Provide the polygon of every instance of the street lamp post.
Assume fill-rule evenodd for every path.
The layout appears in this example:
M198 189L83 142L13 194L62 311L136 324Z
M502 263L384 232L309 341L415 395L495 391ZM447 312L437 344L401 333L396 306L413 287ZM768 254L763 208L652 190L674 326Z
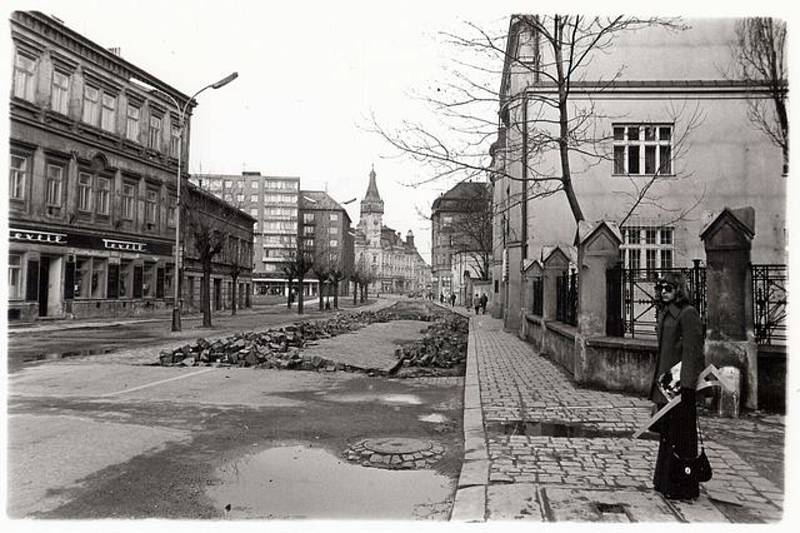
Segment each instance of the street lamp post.
M182 107L172 95L141 80L133 80L150 92L157 92L167 97L175 107L178 114L178 140L177 163L175 244L174 249L174 261L175 265L174 280L174 293L171 331L181 331L181 315L182 299L179 285L181 277L180 272L182 268L181 240L181 212L182 148L185 129L185 113L190 103L201 93L209 88L218 89L238 78L238 72L234 72L220 80L204 87L191 96Z

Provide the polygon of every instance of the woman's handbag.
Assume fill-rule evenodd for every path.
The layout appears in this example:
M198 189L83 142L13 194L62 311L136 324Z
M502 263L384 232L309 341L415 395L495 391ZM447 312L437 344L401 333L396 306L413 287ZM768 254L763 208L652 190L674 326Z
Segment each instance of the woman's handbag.
M709 461L704 449L701 433L698 426L698 436L700 443L700 453L697 457L691 458L682 458L677 454L674 445L672 449L668 464L668 471L670 480L677 483L706 482L712 478L713 472Z

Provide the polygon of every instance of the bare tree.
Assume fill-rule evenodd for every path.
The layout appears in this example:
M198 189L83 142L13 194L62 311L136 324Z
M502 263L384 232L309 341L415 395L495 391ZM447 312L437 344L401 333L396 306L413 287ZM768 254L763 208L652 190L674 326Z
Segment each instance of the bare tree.
M242 240L238 238L232 238L228 240L227 259L229 266L232 283L231 314L235 316L239 305L238 298L238 282L241 274L246 271L252 268L252 245L247 241Z
M289 280L290 287L293 281L295 282L295 290L297 294L297 314L303 314L304 308L303 282L306 274L312 269L314 264L313 249L309 249L304 245L302 237L298 236L296 250L292 255L291 261L283 266L283 270ZM291 296L292 292L290 288L290 293L288 306L291 306Z
M212 320L210 296L210 291L212 264L215 258L224 251L225 245L230 235L228 230L229 226L224 220L214 216L216 199L208 193L198 190L186 195L184 215L186 220L184 228L187 250L193 250L202 270L201 287L201 305L203 316L203 327L212 327Z
M685 27L674 19L625 17L544 16L522 15L512 17L512 33L517 41L508 43L505 29L493 33L468 22L469 35L442 34L448 43L478 59L474 61L459 61L451 81L424 98L437 114L441 127L405 122L395 130L385 129L374 116L369 127L400 152L432 167L431 178L416 185L440 179L483 179L489 174L523 183L522 194L508 201L504 209L520 204L524 210L529 200L564 193L576 224L585 218L580 200L574 189L575 155L579 164L578 172L614 158L607 148L613 134L597 124L604 119L591 99L573 99L575 87L600 92L612 87L621 75L622 67L604 80L586 80L586 72L594 56L608 52L618 34L656 26L675 32ZM503 141L499 149L507 157L514 156L522 172L508 171L516 165L493 166L489 146L499 134ZM495 88L503 72L527 79L526 86L512 94L509 78L502 79L499 93ZM552 153L557 154L557 163L553 165ZM494 117L499 108L499 123Z
M486 187L482 187L478 190L471 190L468 197L459 199L455 204L451 225L448 229L453 241L453 248L467 257L475 268L480 279L489 279L492 254L493 239L492 226L494 212L490 190Z
M736 39L731 51L736 64L736 76L754 86L765 86L769 96L767 100L756 96L749 100L748 116L751 122L759 129L767 135L771 142L782 150L784 175L788 173L789 141L789 126L786 102L788 95L788 68L786 54L786 22L777 19L756 17L742 19L736 23Z

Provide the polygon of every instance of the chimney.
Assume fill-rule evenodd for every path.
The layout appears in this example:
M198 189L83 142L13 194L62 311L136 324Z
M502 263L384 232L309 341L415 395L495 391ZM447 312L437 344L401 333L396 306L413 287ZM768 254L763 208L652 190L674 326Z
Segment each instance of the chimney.
M414 240L414 236L412 230L408 230L406 238L406 242L409 247L415 247Z

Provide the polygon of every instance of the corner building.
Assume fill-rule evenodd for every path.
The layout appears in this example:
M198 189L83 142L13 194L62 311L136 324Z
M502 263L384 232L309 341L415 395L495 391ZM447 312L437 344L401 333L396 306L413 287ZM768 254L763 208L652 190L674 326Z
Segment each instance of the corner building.
M12 85L10 89L8 305L8 320L33 320L53 317L72 318L145 315L172 307L174 265L173 254L176 214L176 183L178 144L181 140L180 125L167 96L138 87L132 80L138 79L185 104L189 97L43 13L16 11L10 17L13 57ZM189 121L195 102L189 102L183 139L183 166L187 165Z

